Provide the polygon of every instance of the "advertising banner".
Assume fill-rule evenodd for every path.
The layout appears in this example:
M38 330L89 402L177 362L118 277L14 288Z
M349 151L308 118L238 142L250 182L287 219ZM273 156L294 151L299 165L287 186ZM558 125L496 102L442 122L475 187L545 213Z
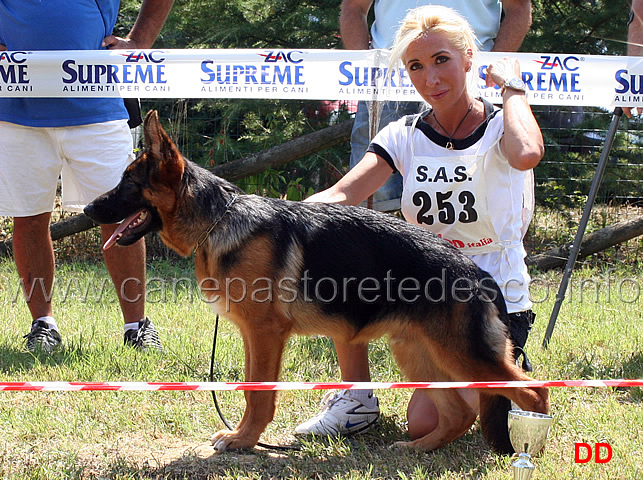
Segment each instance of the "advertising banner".
M199 49L183 50L121 50L97 51L0 51L0 97L91 97L186 98L247 98L345 100L421 100L404 69L389 71L387 50L354 51L344 50ZM493 102L501 103L499 87L487 88L484 79L487 65L495 59L509 55L519 60L529 103L541 105L614 106L643 106L643 59L637 57L597 56L572 54L500 53L481 52L477 69L481 96Z

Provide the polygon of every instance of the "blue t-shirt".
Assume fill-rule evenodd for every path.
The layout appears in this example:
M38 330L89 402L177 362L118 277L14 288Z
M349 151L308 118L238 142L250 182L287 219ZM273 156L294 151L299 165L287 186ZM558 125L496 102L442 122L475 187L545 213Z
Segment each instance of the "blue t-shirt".
M101 50L102 39L111 33L116 22L120 0L0 0L0 44L4 44L10 51L56 50ZM122 99L118 98L21 98L1 97L0 102L0 120L27 126L44 127L74 126L129 118Z
M427 5L441 5L454 9L469 22L477 38L480 50L489 51L493 46L500 24L502 9L502 0L375 0L374 7L375 20L371 28L372 48L392 48L395 35L408 11L417 7Z

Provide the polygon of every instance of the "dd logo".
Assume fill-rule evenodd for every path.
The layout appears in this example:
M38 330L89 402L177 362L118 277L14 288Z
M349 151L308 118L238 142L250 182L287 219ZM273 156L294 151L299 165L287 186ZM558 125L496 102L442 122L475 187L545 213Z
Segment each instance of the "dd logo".
M594 463L608 463L612 458L612 449L610 445L606 443L595 443L593 451L591 444L580 442L575 444L575 457L574 459L575 463L587 463L591 461L594 453ZM605 452L605 456L602 456L602 452Z

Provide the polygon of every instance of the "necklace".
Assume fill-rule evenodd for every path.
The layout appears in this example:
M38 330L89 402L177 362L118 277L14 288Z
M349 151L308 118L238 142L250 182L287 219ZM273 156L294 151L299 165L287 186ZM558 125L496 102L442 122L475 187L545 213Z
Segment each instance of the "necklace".
M434 110L432 110L432 114L439 127L450 136L446 144L446 148L452 151L454 147L453 142L454 137L461 126L471 111L473 106L473 101L468 108L466 113L452 134L449 134L447 130L442 125L437 118L435 114Z

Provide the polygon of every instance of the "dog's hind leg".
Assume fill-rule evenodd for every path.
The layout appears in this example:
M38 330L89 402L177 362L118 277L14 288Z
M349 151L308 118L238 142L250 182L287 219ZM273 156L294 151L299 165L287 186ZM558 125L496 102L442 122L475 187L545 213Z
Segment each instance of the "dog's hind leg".
M432 401L435 406L438 418L436 427L424 436L409 442L398 442L393 445L399 447L405 447L428 451L440 448L448 444L465 434L477 419L477 411L472 408L456 390L440 389L426 389L416 391L416 395L428 396L428 399L419 399L426 401ZM400 368L411 381L448 381L452 379L439 369L438 369L432 359L426 344L418 340L417 336L411 335L407 337L397 336L391 338L391 347Z
M251 325L240 325L244 342L245 356L245 380L249 382L272 382L278 380L282 356L289 332L275 328L275 323L269 320L264 323L255 319ZM246 409L240 422L234 430L223 430L216 433L211 440L216 451L220 453L226 450L233 449L251 448L257 443L262 433L273 418L276 408L276 391L245 391ZM261 328L260 325L268 325L269 328Z
M509 438L508 427L508 413L511 408L511 401L515 402L523 410L546 414L549 410L549 396L547 388L532 388L522 387L520 388L498 389L485 389L480 391L480 422L483 434L487 442L496 452L504 454L513 454L514 450ZM523 373L521 369L514 365L512 361L509 359L505 361L504 369L507 373L500 381L527 381L531 379Z

